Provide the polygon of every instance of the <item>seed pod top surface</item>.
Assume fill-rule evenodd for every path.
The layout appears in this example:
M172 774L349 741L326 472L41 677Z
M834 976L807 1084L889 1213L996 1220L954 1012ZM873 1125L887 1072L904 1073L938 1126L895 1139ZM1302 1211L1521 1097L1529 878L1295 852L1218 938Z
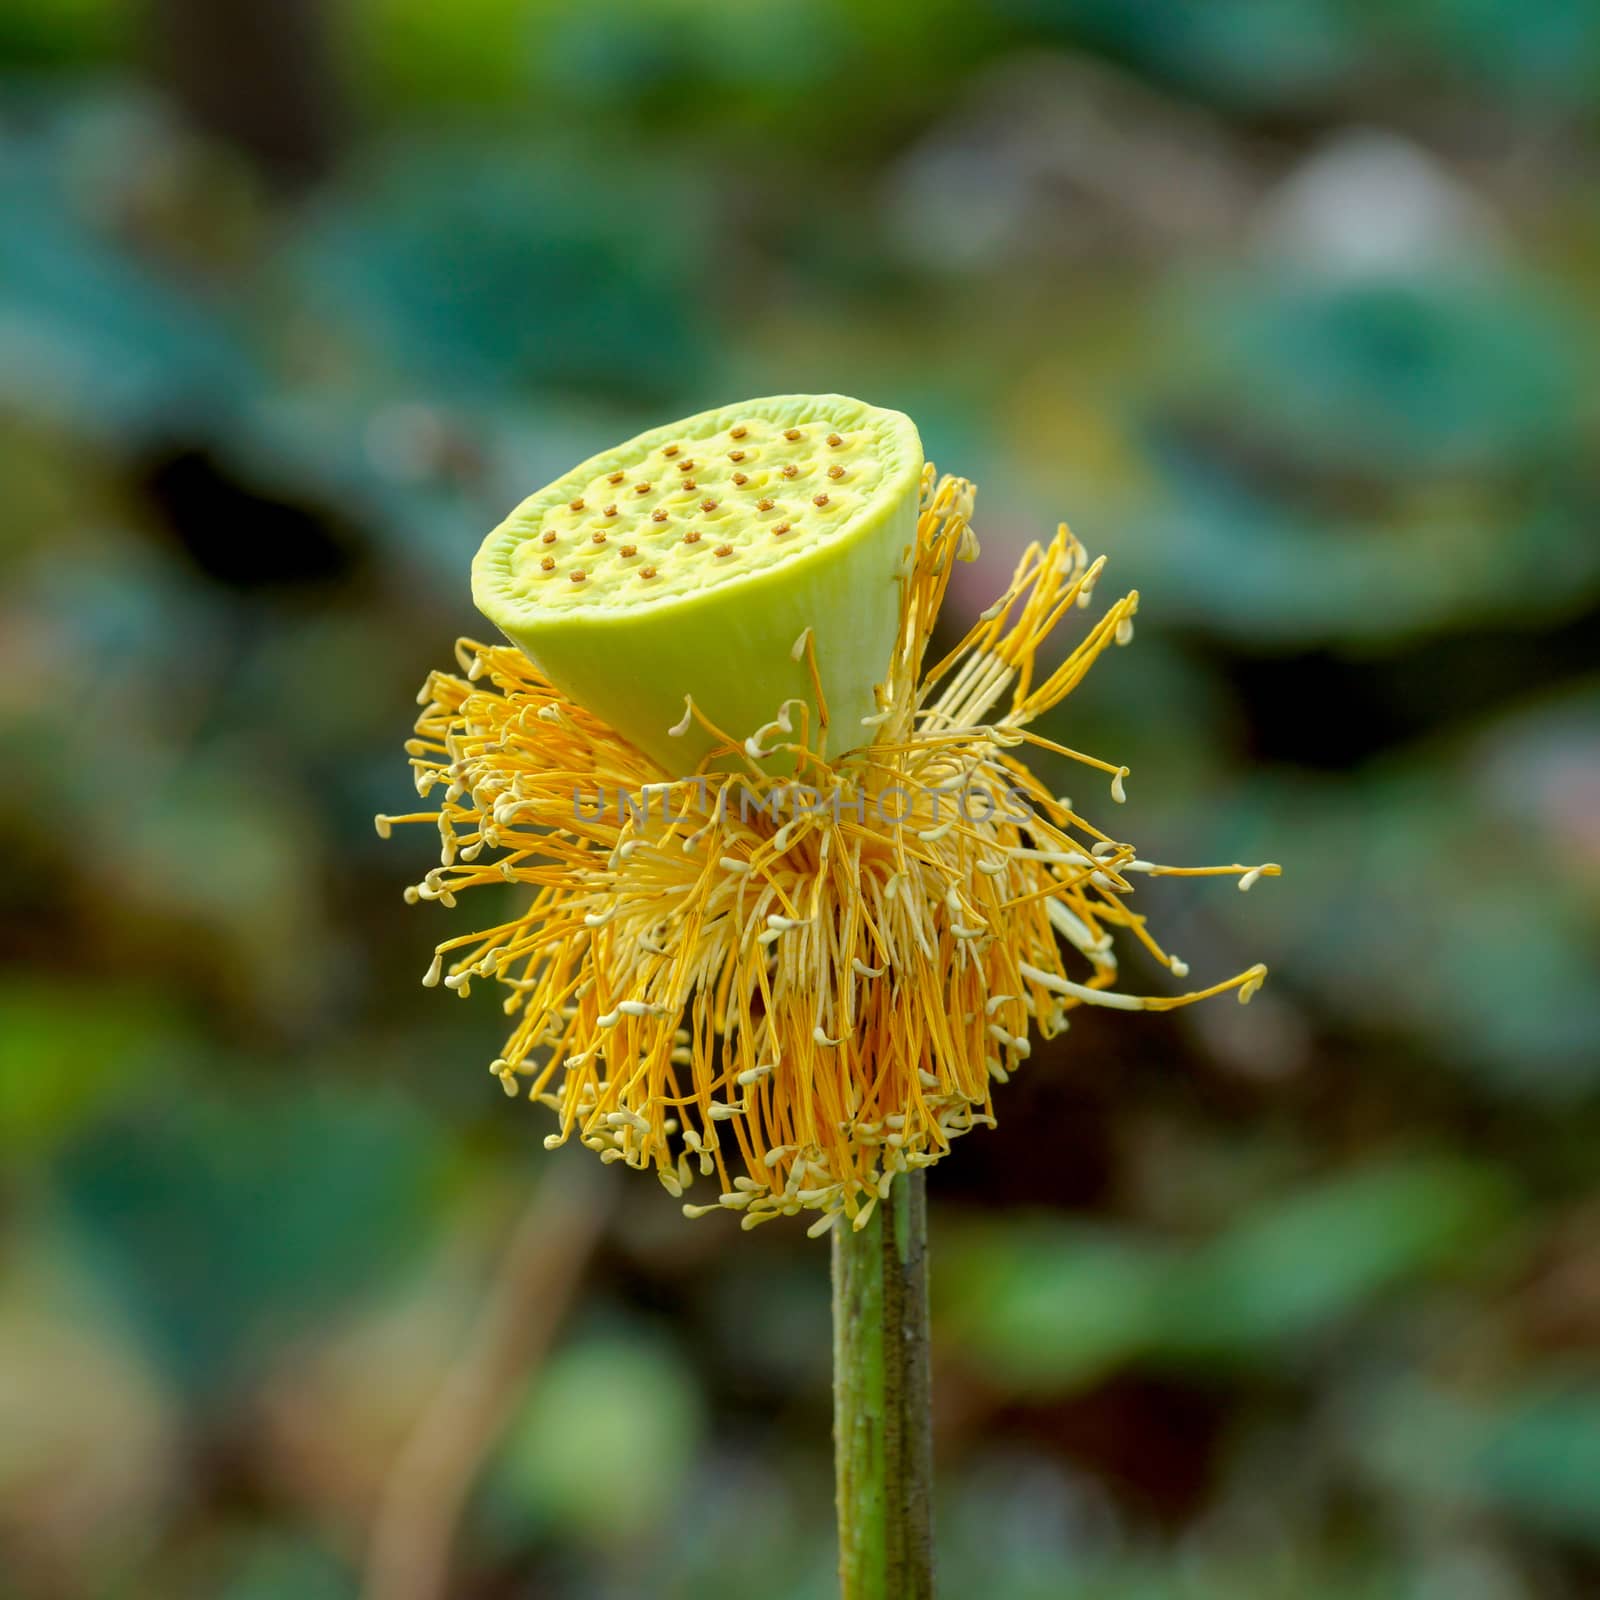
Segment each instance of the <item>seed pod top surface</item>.
M797 634L812 628L823 696L835 727L834 750L864 741L859 719L873 709L871 690L887 666L897 621L896 579L913 532L924 456L911 419L842 395L790 395L745 401L651 430L581 464L523 502L486 540L473 565L473 595L478 607L560 687L665 764L680 764L701 740L668 744L666 729L681 717L685 696L736 740L769 721L785 697L815 699L809 672L790 656Z

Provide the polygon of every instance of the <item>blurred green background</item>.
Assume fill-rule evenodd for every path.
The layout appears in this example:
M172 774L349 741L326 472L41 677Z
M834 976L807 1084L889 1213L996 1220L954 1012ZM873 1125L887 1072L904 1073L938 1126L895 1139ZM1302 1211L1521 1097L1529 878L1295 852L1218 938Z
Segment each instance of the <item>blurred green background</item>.
M544 1116L508 1105L487 1069L504 1021L486 992L462 1003L416 983L452 914L400 901L430 859L421 833L379 842L370 815L404 807L413 691L475 618L466 567L480 537L522 494L636 428L747 394L833 388L912 411L938 464L978 479L984 556L951 600L965 614L987 604L1019 546L1064 516L1144 599L1135 648L1106 660L1058 719L1073 744L1132 766L1127 808L1098 813L1157 860L1283 861L1282 881L1141 887L1165 939L1208 982L1259 957L1274 976L1248 1012L1225 1001L1165 1018L1086 1015L1000 1096L1000 1130L971 1136L932 1176L940 1542L946 1594L1002 1600L1573 1600L1600 1594L1600 234L1600 10L1586 0L926 0L276 0L10 0L0 13L0 737L5 868L0 877L0 1596L334 1600L359 1593L378 1506L406 1538L454 1543L450 1579L429 1589L418 1557L366 1587L373 1599L677 1596L821 1600L832 1587L827 1251L793 1228L686 1222L657 1186L543 1152ZM528 1331L470 1439L458 1433L488 1302ZM394 1468L425 1413L448 1440L404 1498Z

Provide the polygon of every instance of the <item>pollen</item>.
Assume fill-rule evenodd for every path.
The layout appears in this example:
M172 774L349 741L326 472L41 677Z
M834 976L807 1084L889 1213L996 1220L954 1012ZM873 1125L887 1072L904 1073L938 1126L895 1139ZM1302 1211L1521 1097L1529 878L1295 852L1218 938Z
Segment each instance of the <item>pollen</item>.
M687 459L678 463L677 467L680 472L687 472L692 470L695 465L693 459Z
M772 509L775 503L773 499L769 497L764 497L758 501L757 506L758 510L763 511L767 511Z
M729 430L730 437L737 439L741 439L745 437L748 431L747 427L741 424L733 427Z
M843 443L843 439L837 432L828 434L826 443L833 448L839 448Z
M653 579L656 575L657 568L653 565L647 564L640 568L639 576L643 579Z
M718 557L726 557L732 554L734 547L730 544L724 543L716 547L714 554Z
M731 481L737 486L743 486L748 483L748 476L741 472L735 472L732 476Z
M829 502L829 496L825 493L820 493L813 497L813 504L819 507L825 507Z
M540 566L543 571L548 572L553 571L557 564L555 558L547 555L541 559Z
M569 502L569 509L574 512L581 511L584 507L584 500L580 497Z
M574 569L570 575L571 581L576 584L584 582L586 578L585 570L580 569Z
M783 521L773 525L771 531L773 535L778 536L786 535L790 531L791 525L788 521Z
M787 479L792 479L796 477L798 473L798 468L795 464L791 463L785 465L781 470L781 475Z
M632 542L622 544L619 548L619 554L625 558L632 558L637 552L637 546Z
M597 545L601 545L607 543L608 535L604 529L596 529L591 536L592 542Z
M634 492L641 496L649 493L653 486L647 481L642 481L634 486Z
M692 545L699 542L702 536L701 530L692 528L684 534L682 543Z
M626 474L622 471L615 471L607 475L607 482L611 484L618 484L624 481Z
M666 510L659 508L651 512L651 520L657 523L661 523L668 520L668 514Z
M801 432L798 428L789 428L784 431L783 436L786 440L793 441L797 440L802 437Z
M837 465L827 468L827 476L831 479L837 480L843 477L845 469Z
M746 453L744 450L733 450L728 453L728 458L735 462L739 462L745 459Z
M669 458L675 457L680 451L680 446L676 444L671 444L663 448L662 454L666 457Z
M604 515L609 518L615 518L618 514L618 507L614 504L604 507Z
M546 529L541 535L541 542L547 545L555 543L558 536L554 529Z
M710 498L700 501L700 507L702 511L709 513L717 508L718 502Z

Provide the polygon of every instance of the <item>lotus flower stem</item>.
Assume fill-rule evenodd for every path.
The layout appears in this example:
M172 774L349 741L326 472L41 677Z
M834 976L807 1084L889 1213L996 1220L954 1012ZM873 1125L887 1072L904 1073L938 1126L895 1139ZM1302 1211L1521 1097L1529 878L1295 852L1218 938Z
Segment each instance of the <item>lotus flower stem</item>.
M1062 745L1032 726L1070 695L1101 654L1132 642L1138 592L1117 598L1052 668L1041 660L1053 632L1089 601L1103 569L1065 524L1020 551L1009 585L944 656L928 659L955 565L977 557L973 483L935 472L911 418L841 395L780 395L744 401L658 427L584 462L525 500L486 539L473 565L473 600L511 644L458 643L458 672L431 675L409 751L421 808L375 821L437 829L440 861L406 896L451 908L468 889L522 885L520 910L439 943L422 982L468 997L473 981L498 980L513 1028L490 1069L508 1095L542 1104L559 1119L546 1148L577 1140L607 1162L651 1172L690 1218L735 1212L744 1230L811 1211L810 1236L833 1233L837 1483L843 1600L926 1600L933 1592L924 1172L965 1132L995 1125L994 1093L1085 1006L1161 1012L1231 991L1246 1003L1267 976L1263 964L1185 993L1142 995L1117 987L1119 932L1181 979L1189 970L1128 903L1137 876L1226 876L1247 891L1277 864L1165 867L1100 830L1021 759L1029 747L1102 775L1120 805L1130 769Z
M859 1228L833 1228L834 1422L842 1600L927 1600L934 1594L931 1497L932 1490L925 1175L919 1171L895 1177L888 1197Z

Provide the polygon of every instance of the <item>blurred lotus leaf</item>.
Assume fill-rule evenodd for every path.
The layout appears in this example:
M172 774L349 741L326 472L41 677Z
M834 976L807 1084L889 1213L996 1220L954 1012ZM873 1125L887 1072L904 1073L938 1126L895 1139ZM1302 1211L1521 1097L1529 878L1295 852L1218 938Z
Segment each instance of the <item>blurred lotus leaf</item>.
M61 982L9 980L0 984L0 1147L11 1160L48 1151L96 1117L112 1113L120 1098L159 1077L184 1045L184 1034L175 1016L153 996L141 990L97 988L90 1004L83 987Z
M139 256L116 231L116 199L100 187L124 181L137 162L141 144L164 137L150 102L129 96L44 105L31 134L0 149L0 397L115 442L148 438L214 421L249 398L262 380L247 347L218 305L189 292Z
M1501 1185L1475 1165L1436 1159L1416 1159L1349 1172L1300 1193L1271 1198L1211 1241L1185 1248L1043 1220L999 1229L976 1227L949 1245L936 1288L941 1331L1006 1386L1046 1392L1075 1389L1111 1368L1143 1361L1157 1366L1256 1363L1265 1358L1292 1359L1297 1348L1365 1308L1384 1290L1439 1270L1503 1211L1507 1200Z
M516 159L500 148L409 142L390 148L350 181L303 243L301 257L311 303L325 306L330 323L360 329L386 362L436 384L472 392L542 384L603 393L609 375L622 373L640 394L673 395L711 355L687 290L696 273L711 270L696 240L694 195L680 195L672 202L647 181L634 190L595 180L557 160ZM663 216L662 227L639 228L640 207Z
M1197 411L1207 404L1222 428L1289 455L1310 469L1378 476L1393 484L1413 480L1419 473L1496 471L1576 444L1584 371L1577 344L1582 324L1534 284L1458 274L1413 278L1376 275L1332 278L1248 272L1237 278L1195 282L1171 306L1180 348L1190 350L1183 382Z
M240 1375L246 1364L337 1306L417 1248L441 1154L420 1114L379 1093L234 1089L225 1100L192 1086L182 1095L103 1122L63 1155L57 1172L63 1203L87 1255L177 1378L204 1397Z
M1430 1040L1445 1062L1475 1072L1507 1097L1577 1103L1600 1081L1600 996L1592 939L1600 877L1587 796L1600 762L1584 731L1593 721L1594 696L1586 692L1491 723L1467 753L1386 768L1337 787L1280 775L1260 776L1235 807L1231 840L1247 855L1269 843L1296 858L1296 894L1249 904L1251 930L1274 940L1283 971L1331 1017L1355 1018L1388 1032L1402 1027ZM1509 827L1527 848L1505 856L1483 850L1483 840ZM1247 909L1224 901L1223 912L1233 922ZM1316 841L1314 851L1292 851L1296 839Z
M1600 1391L1593 1383L1574 1378L1559 1382L1547 1381L1488 1395L1459 1394L1418 1383L1385 1387L1369 1397L1360 1415L1358 1452L1386 1491L1434 1505L1476 1506L1510 1512L1520 1520L1593 1547L1600 1547Z
M220 1570L221 1582L216 1592L219 1600L281 1600L292 1595L297 1600L353 1600L357 1589L347 1568L329 1552L307 1541L278 1536L266 1531L243 1530L213 1553L213 1564Z
M1568 617L1600 591L1600 551L1587 533L1600 502L1600 486L1584 465L1581 355L1596 331L1570 311L1508 281L1459 279L1298 282L1250 277L1185 290L1171 309L1175 359L1153 441L1168 480L1156 506L1132 525L1132 580L1160 584L1168 613L1219 634L1282 642L1371 641L1434 626L1533 616Z
M579 1339L555 1355L541 1374L506 1447L499 1477L501 1489L569 1532L602 1547L633 1542L658 1529L684 1493L684 1477L695 1459L703 1428L699 1399L691 1374L668 1346L635 1335L603 1335Z

